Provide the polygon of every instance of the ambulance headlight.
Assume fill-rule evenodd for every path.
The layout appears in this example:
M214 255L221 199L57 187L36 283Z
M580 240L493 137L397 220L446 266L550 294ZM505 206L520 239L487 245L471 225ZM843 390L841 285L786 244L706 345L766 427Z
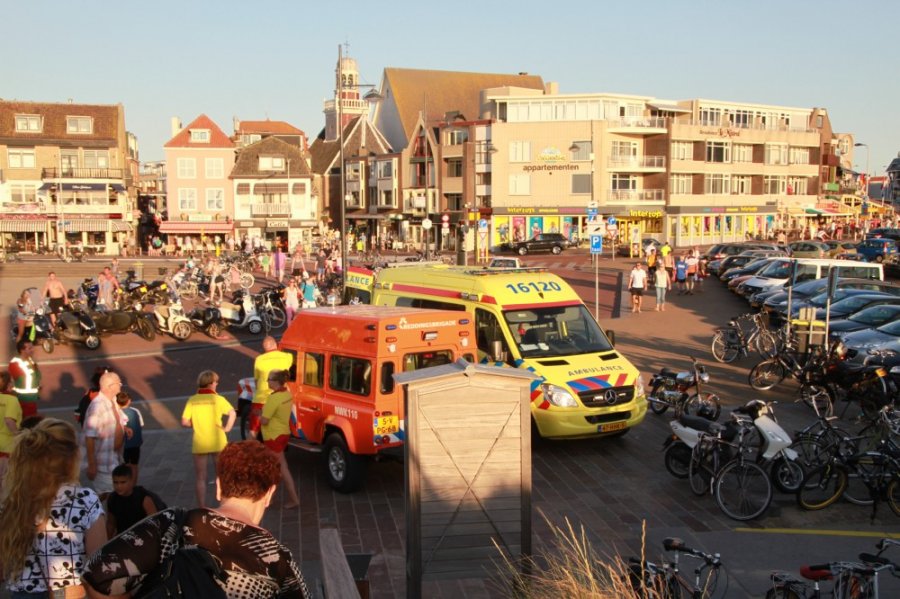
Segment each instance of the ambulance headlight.
M638 374L636 378L634 383L635 391L635 397L645 396L645 391L643 379L642 375Z
M552 384L545 383L541 385L544 398L555 406L562 407L577 407L578 405L575 399L570 392L563 388Z

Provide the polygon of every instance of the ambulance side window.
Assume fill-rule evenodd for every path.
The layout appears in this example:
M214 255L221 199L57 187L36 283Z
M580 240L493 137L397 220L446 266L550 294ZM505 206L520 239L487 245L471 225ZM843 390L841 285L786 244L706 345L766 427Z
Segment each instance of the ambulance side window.
M386 362L381 365L380 380L380 392L383 394L388 394L394 392L394 382L393 378L394 370L394 362Z
M312 386L320 388L324 386L324 354L314 353L304 353L304 370L303 381L304 385Z
M459 311L464 311L466 307L462 304L433 300L420 298L399 297L396 304L397 306L418 308L435 309Z
M369 396L371 388L371 363L367 360L343 356L333 355L330 361L329 384L331 389L364 396Z
M494 356L492 355L493 341L500 341L501 345L501 350L505 355L507 359L511 364L512 356L501 326L497 318L493 313L483 309L476 308L475 313L476 341L479 357L494 361Z
M292 362L291 366L289 370L289 382L297 382L297 375L298 355L296 351L291 349L284 349L284 351L292 356Z

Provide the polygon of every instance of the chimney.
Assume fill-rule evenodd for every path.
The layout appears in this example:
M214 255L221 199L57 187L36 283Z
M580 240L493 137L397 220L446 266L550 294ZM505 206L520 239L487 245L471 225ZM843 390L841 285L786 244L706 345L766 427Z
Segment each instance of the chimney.
M559 86L558 82L551 82L546 82L544 91L546 95L559 95Z
M239 133L240 127L240 120L235 116L233 116L233 129L235 134Z
M182 129L182 123L178 117L171 117L170 124L171 122L171 137L175 137Z

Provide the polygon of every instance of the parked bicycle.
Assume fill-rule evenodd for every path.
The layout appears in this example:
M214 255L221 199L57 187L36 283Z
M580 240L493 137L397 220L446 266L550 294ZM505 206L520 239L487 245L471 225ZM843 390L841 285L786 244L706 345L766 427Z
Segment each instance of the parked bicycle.
M658 564L636 558L629 558L629 574L631 587L641 599L672 599L684 596L700 599L713 597L719 585L720 571L723 567L720 554L716 553L712 554L688 547L681 538L666 538L663 542L664 550L675 555L671 561L664 561ZM698 561L692 581L682 575L680 569L680 556Z
M747 314L730 319L728 326L716 329L711 346L713 356L718 362L728 363L732 362L740 356L747 356L752 348L765 358L773 357L778 351L779 345L775 334L768 330L765 315L761 313ZM747 327L747 332L743 329Z
M824 378L824 368L826 360L826 352L823 346L814 346L804 352L799 351L795 342L791 341L782 351L777 352L775 356L764 360L753 367L748 376L748 382L753 389L761 391L771 389L789 377L794 378L802 385L820 383Z

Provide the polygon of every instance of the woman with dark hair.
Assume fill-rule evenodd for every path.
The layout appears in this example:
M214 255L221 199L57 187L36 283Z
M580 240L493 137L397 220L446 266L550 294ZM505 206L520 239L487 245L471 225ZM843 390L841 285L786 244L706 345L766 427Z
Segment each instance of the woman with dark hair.
M140 592L142 581L181 546L197 546L207 551L220 563L225 575L220 584L229 598L297 598L306 599L310 596L302 575L289 550L259 525L280 478L280 469L277 457L256 440L229 444L220 454L217 463L217 496L221 505L216 509L201 508L188 511L181 518L183 522L179 529L177 508L171 508L150 516L110 541L91 557L85 569L84 580L91 597L128 596Z
M0 551L3 574L12 599L32 597L64 596L68 598L85 597L85 592L80 580L87 555L99 548L106 540L105 516L99 499L93 490L78 485L79 465L79 446L74 426L57 419L45 418L31 429L24 429L17 435L9 460L0 519Z

